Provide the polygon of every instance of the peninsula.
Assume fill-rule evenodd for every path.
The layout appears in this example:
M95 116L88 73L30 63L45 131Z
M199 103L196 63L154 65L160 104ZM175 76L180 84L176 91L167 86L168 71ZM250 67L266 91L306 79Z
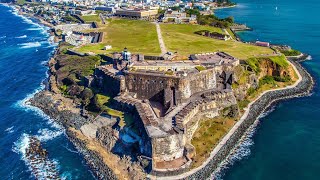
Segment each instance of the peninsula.
M236 36L235 31L248 28L235 23L232 17L220 19L213 15L211 10L222 2L185 3L175 4L164 2L160 5L152 1L142 4L133 2L121 7L108 4L101 7L97 1L92 1L90 5L82 4L62 4L57 1L49 3L31 3L19 2L13 6L21 14L37 18L44 24L50 27L49 32L59 44L54 55L48 63L49 75L46 89L36 94L29 102L42 110L65 128L66 135L82 154L98 179L187 179L206 179L232 151L246 131L271 104L281 99L305 95L311 91L313 84L312 76L298 63L307 56L288 46L272 45L267 42L241 42ZM38 139L33 139L42 154ZM229 1L222 1L227 6L231 5ZM38 151L30 151L31 156Z

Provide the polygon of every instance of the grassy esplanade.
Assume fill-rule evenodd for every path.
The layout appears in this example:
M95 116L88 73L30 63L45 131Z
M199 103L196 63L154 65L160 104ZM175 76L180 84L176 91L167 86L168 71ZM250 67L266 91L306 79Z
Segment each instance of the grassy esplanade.
M101 21L98 14L94 15L86 15L82 16L82 19L86 22L95 22L100 23Z
M158 55L161 53L157 37L156 26L150 22L137 20L115 19L109 19L104 25L100 24L98 31L102 31L105 32L103 42L98 44L92 45L81 46L78 50L82 52L91 52L99 54L103 54L118 51L118 52L122 51L124 47L127 47L131 52L152 55ZM102 48L107 45L111 45L113 48L107 51ZM97 17L89 17L86 19L93 19Z
M194 32L201 30L208 30L212 32L225 33L219 28L214 27L197 25L181 24L161 24L161 29L163 38L165 43L168 50L173 52L177 52L181 55L186 56L190 54L197 53L202 53L218 51L223 51L228 53L238 58L242 59L246 59L250 57L259 56L269 54L270 56L273 52L270 48L260 47L247 44L240 42L230 40L226 41L218 40L194 34Z

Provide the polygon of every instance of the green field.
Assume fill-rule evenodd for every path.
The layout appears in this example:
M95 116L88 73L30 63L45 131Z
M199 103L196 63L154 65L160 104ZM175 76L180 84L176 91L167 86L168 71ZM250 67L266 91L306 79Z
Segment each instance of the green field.
M94 21L98 23L102 20L98 17L100 16L96 14L97 15L89 15L81 16L82 19L86 22L94 22Z
M196 25L180 24L161 24L161 29L165 44L168 50L174 52L179 52L177 53L184 56L188 56L189 54L222 51L226 52L238 58L242 59L246 59L250 57L258 56L262 55L271 54L274 52L270 48L260 47L247 44L231 40L227 41L218 40L206 37L200 36L193 33L200 30L205 30L214 31L222 33L222 29L213 27Z
M139 53L151 55L158 55L161 53L158 41L156 29L155 25L149 22L145 21L136 20L116 19L109 19L105 25L101 25L98 30L105 32L103 42L99 44L82 46L78 50L82 52L92 52L96 53L103 54L114 52L118 52L122 51L126 46L130 52L135 53ZM112 49L107 51L103 50L104 45L111 45Z

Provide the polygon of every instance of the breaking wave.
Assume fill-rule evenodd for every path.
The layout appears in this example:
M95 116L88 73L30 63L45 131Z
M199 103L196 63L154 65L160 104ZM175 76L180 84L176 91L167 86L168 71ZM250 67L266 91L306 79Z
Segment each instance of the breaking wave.
M14 132L13 128L15 127L13 126L10 127L5 130L5 132L9 133L13 133Z
M54 130L50 130L46 128L44 129L42 129L38 130L39 135L35 136L42 142L45 142L49 140L53 139L61 135L62 133L63 135L63 133L62 129L59 129L55 131Z
M307 60L312 60L312 56L310 55L308 55L306 59Z
M33 31L43 31L40 33L45 34L46 34L46 33L49 28L46 27L46 26L39 24L35 22L31 19L22 15L19 14L17 9L13 7L10 6L10 8L13 10L10 12L16 16L20 17L23 21L24 22L28 24L30 24L35 27L33 27L26 30Z
M29 48L40 47L41 45L41 43L39 42L27 42L29 43L23 43L18 45L22 46L20 47L24 49Z
M32 158L28 158L27 149L29 148L30 144L30 135L24 133L15 143L14 141L14 145L12 149L15 152L21 155L21 159L24 161L28 168L31 173L38 179L50 179L50 177L54 177L57 174L58 170L58 161L54 160L50 160L49 158L45 158L45 159L38 156L33 156Z
M44 30L40 27L31 27L33 28L29 28L26 30L33 31L37 31Z
M264 118L265 117L276 109L276 107L277 106L273 105L270 107L265 111L259 115L258 119Z
M16 37L18 39L27 38L27 35L24 35Z

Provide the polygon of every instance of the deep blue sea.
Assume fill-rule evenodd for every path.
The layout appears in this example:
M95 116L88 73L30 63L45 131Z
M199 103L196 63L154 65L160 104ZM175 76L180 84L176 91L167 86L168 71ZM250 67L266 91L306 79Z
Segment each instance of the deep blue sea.
M47 69L44 65L56 46L48 41L49 37L45 32L46 28L38 25L13 13L11 8L0 5L0 132L0 179L34 179L34 173L46 176L46 171L35 172L30 171L30 167L23 154L30 135L35 135L39 137L49 152L49 161L56 163L60 176L65 179L93 179L92 175L79 154L67 139L59 126L55 124L38 110L23 104L34 93L42 88L42 82L45 78ZM230 163L215 175L220 178L229 180L230 179L267 179L319 179L318 174L320 167L320 91L317 83L313 93L310 97L294 99L279 103L265 117L261 118L260 122L253 135L246 139L237 154L228 159ZM320 40L320 20L319 15L320 3L316 0L236 0L238 6L234 8L215 11L219 17L234 16L237 22L244 23L255 30L238 34L246 41L260 40L278 44L286 44L311 55L312 60L302 63L312 74L319 83L320 67L320 48L318 44Z
M252 138L250 138L243 144L240 152L230 160L234 164L221 172L222 178L228 180L235 180L242 179L249 180L253 179L266 180L285 179L296 180L319 179L320 161L320 94L318 85L320 72L320 20L319 16L320 4L318 0L235 0L239 5L234 8L218 10L214 13L220 17L233 16L237 22L245 24L253 29L253 31L243 32L239 33L242 40L249 41L257 41L255 40L267 41L276 44L286 44L311 55L312 60L303 63L316 80L316 86L312 95L307 97L289 100L278 104L272 108L272 112L260 119L260 122Z
M54 50L55 45L50 42L45 27L37 25L30 20L18 16L8 7L0 5L0 103L0 179L34 179L34 173L37 173L42 180L49 173L45 171L45 163L39 165L39 170L35 172L30 171L29 162L24 158L25 154L23 153L28 141L29 135L36 135L43 143L44 148L48 149L49 155L49 161L55 163L61 177L65 179L94 179L81 157L73 146L66 138L64 133L58 125L53 123L48 117L35 108L28 107L23 103L37 91L43 88L42 82L46 77L47 68L45 65Z

